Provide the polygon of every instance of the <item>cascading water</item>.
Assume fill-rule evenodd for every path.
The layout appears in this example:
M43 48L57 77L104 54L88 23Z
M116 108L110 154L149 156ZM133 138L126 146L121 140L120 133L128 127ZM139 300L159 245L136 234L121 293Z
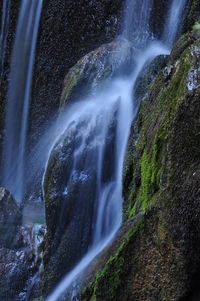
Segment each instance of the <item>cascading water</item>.
M36 44L40 18L42 7L42 0L36 0L32 1L22 0L18 22L16 36L12 54L9 89L6 111L5 138L3 153L4 162L2 179L3 185L9 189L18 201L21 201L23 197L24 187L24 167L27 127L32 79Z
M149 26L149 21L150 21L153 2L153 0L147 0L137 1L127 0L126 3L125 7L123 35L126 39L130 40L137 44L148 40L151 34Z
M121 224L122 214L122 175L123 165L130 128L132 121L137 113L138 106L137 101L134 97L134 87L140 73L156 56L169 54L169 50L174 42L183 11L185 2L174 0L170 3L163 36L163 43L152 40L153 33L150 33L149 24L153 0L132 1L128 0L126 4L125 23L123 32L123 36L132 41L138 50L134 53L135 59L134 72L127 78L122 76L109 83L109 88L105 86L104 91L95 96L95 100L89 99L75 107L70 109L70 117L65 126L65 130L60 134L75 133L80 128L80 138L79 143L75 149L72 159L73 163L70 175L68 177L67 184L63 192L67 196L70 192L70 186L76 177L78 185L77 188L81 197L83 191L84 183L91 174L87 172L91 169L95 170L95 183L94 212L92 234L88 251L86 254L57 287L53 293L46 299L49 301L54 301L59 299L66 290L70 287L77 277L103 249L113 238ZM58 139L52 149L51 153L57 149L62 147L62 142ZM107 152L110 152L109 158L110 162L109 166L107 165ZM112 136L111 146L108 146L108 137ZM176 16L176 22L174 22L174 11ZM80 159L84 157L85 165Z
M186 0L171 0L170 8L167 16L167 20L165 25L163 37L163 42L170 48L172 47L177 35L177 32L179 28L180 21L182 17L184 11L185 3L186 5Z
M3 1L2 14L1 24L0 43L0 80L1 82L4 70L4 62L6 50L7 44L7 39L9 26L10 14L10 1L12 0L5 0Z

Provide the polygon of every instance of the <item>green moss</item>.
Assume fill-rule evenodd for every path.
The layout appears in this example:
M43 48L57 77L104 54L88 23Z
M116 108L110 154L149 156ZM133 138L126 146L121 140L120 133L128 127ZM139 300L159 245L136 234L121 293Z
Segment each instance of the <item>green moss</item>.
M160 179L162 172L161 157L160 159L159 152L160 144L160 140L158 136L156 136L153 146L153 150L152 159L150 160L148 153L146 149L144 151L140 162L141 168L141 185L140 189L138 193L138 199L133 208L131 211L131 216L133 216L133 211L134 213L138 202L142 205L141 206L142 212L145 212L149 207L154 199L154 194L159 188L160 183Z
M193 0L188 15L187 13L186 24L187 29L191 29L196 20L198 20L200 17L200 4L199 0Z
M140 131L134 151L133 162L133 183L128 198L128 214L125 216L132 217L139 211L146 212L154 201L155 203L158 195L162 192L162 180L163 170L166 170L165 161L167 153L167 145L169 140L172 124L180 105L185 98L187 93L186 86L186 80L190 69L192 65L192 59L190 53L190 46L184 50L178 63L172 69L171 79L166 82L166 80L161 72L159 73L152 86L149 98L143 102L139 111L137 121L139 124ZM138 178L142 180L138 188ZM186 35L182 39L186 42ZM171 174L169 170L167 174Z
M131 207L129 210L129 216L127 217L131 218L135 216L136 214L137 207L137 203L136 201L134 205L132 209Z
M96 301L97 299L99 289L102 293L102 286L106 278L106 288L105 292L106 296L106 300L116 300L116 293L118 289L123 283L123 275L126 274L128 266L127 265L126 254L127 256L127 250L134 235L142 229L144 225L143 220L139 220L134 228L131 228L114 256L111 256L107 262L103 270L97 272L94 281L86 288L82 291L81 296L81 300L88 300L88 295L90 295L89 300L92 301Z
M171 206L170 202L174 202L174 199L168 199L164 193L169 192L172 182L171 175L172 171L171 162L170 145L172 137L173 127L181 107L187 98L188 94L187 87L187 82L188 74L192 66L196 66L195 57L191 55L191 45L186 47L188 35L185 35L182 39L181 43L180 57L174 50L170 63L173 63L171 75L165 77L161 71L151 87L150 96L142 104L138 115L137 122L139 132L136 145L135 143L132 149L128 150L128 162L132 169L125 168L125 173L131 172L132 178L129 177L127 189L126 217L130 218L140 211L144 213L149 209L152 204L156 206L159 199L160 205L162 201L168 203L164 206ZM129 231L127 236L114 256L111 257L103 270L98 272L94 282L90 285L90 297L85 300L98 300L99 294L102 300L119 300L119 293L127 288L126 280L126 276L129 271L129 257L131 253L130 246L132 247L131 242L137 231L135 228ZM164 231L161 227L159 230L160 236L155 242L159 249L165 239L165 235ZM178 61L174 58L178 57Z
M141 188L139 194L140 201L142 205L142 211L146 211L150 202L152 193L151 176L152 176L151 163L149 162L149 158L146 150L145 149L141 159Z
M196 34L199 38L200 36L200 22L196 22L194 26L193 25L193 30L194 34Z
M81 70L80 70L79 66L76 66L71 68L66 78L65 79L64 87L62 93L60 102L60 106L59 111L61 112L63 109L66 103L72 92L72 91L77 84L79 80L80 76L80 74Z

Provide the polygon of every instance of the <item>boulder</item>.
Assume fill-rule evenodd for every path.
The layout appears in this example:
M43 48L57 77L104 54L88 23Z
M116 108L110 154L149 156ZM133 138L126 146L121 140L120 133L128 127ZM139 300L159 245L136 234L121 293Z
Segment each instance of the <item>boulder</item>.
M15 248L11 249L0 247L0 272L1 276L0 283L0 300L13 301L27 300L27 298L37 296L41 294L41 288L37 282L40 276L40 272L39 268L41 261L41 250L38 250L38 244L40 244L43 238L45 230L43 226L32 226L27 227L19 226L14 242L15 242Z
M44 287L44 294L50 291L64 275L72 269L75 265L86 253L93 240L93 224L95 217L96 209L98 202L97 192L98 162L99 158L97 153L100 151L97 137L101 138L101 125L100 121L101 115L98 115L92 125L90 121L91 116L87 119L72 122L53 148L49 160L45 176L44 186L47 233L45 240L44 257L44 275L43 279ZM105 184L113 175L114 165L114 156L111 158L109 149L114 149L113 144L115 140L115 110L114 110L107 135L105 143L106 147L103 155L104 165L102 172L102 180Z
M9 247L7 246L12 246L14 238L15 238L17 232L17 228L20 224L21 218L21 212L19 207L12 195L6 189L1 187L0 190L0 246Z
M123 72L123 66L132 66L134 62L133 61L133 55L134 49L130 42L125 39L119 39L115 41L101 46L95 50L86 55L78 61L76 65L70 69L65 78L64 82L63 89L60 101L60 110L62 110L67 102L82 100L96 91L99 87L102 82L109 79L114 76L120 71Z
M111 154L115 150L116 128L116 124L115 120L117 112L119 100L117 100L110 112L109 119L108 130L105 142L102 138L105 120L102 119L102 113L101 109L96 111L88 111L68 124L64 132L57 141L52 149L48 162L44 180L44 189L47 233L45 240L44 265L44 294L48 293L56 284L62 276L71 270L74 266L87 251L92 241L93 227L93 223L95 216L97 197L98 156L101 149L101 143L105 147L102 160L104 161L101 178L102 185L113 179L113 175L115 163L115 156ZM126 40L120 40L102 46L84 57L67 74L61 99L61 110L65 104L80 100L79 96L85 93L81 88L84 82L87 89L87 95L95 97L101 83L117 73L119 69L132 64L132 53L134 49ZM80 106L84 107L84 103L80 102Z

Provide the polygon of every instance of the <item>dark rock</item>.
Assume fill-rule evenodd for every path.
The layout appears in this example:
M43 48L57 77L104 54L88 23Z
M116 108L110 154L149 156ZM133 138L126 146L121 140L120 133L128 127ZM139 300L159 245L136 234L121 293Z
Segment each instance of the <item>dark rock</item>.
M36 295L41 293L37 291L41 289L34 290L34 284L33 280L38 271L41 260L41 255L37 248L37 243L41 240L45 233L39 234L37 227L32 226L26 227L18 226L18 232L15 239L15 249L0 248L0 271L1 275L0 284L0 299L7 301L15 300L16 301L25 300L27 296L31 293ZM43 232L43 228L41 226L39 230Z
M136 98L138 104L140 104L142 100L143 100L148 96L148 92L156 76L160 70L166 66L166 62L168 61L169 57L170 56L164 55L159 55L149 64L146 65L141 72L135 84L134 92L135 100Z
M108 44L103 45L95 50L91 52L78 61L76 65L70 69L65 78L64 83L63 89L60 101L60 110L62 110L65 104L69 102L75 101L82 100L88 96L95 93L96 89L98 89L101 83L115 76L118 72L122 70L124 66L133 66L133 55L134 49L131 44L126 39L120 39L115 41Z
M11 56L12 47L13 45L15 36L18 13L21 2L20 0L11 1L13 0L10 1L9 20L8 32L7 41L7 45L5 53L4 63L2 66L2 73L0 76L0 98L1 102L0 109L0 159L2 155L2 146L4 134L5 115L6 101L8 90L9 75ZM1 23L2 14L3 6L3 1L1 1L0 4L0 25ZM0 168L0 172L3 165L1 163ZM0 56L0 63L2 59ZM8 0L7 3L9 2Z
M21 218L21 212L19 207L14 199L10 193L4 188L0 188L0 246L2 246L7 247L12 245L17 232L17 228L20 224Z
M33 290L32 280L37 272L39 268L41 260L41 251L39 247L45 234L45 230L43 226L36 225L22 226L21 224L22 216L21 209L12 196L5 188L0 188L0 272L1 276L0 283L0 300L11 301L23 300L29 291L30 287Z
M186 12L187 10L187 13L183 23L183 31L187 32L187 31L191 30L194 25L196 21L200 20L200 2L197 0L188 0L186 6L187 4Z
M95 213L95 204L97 192L96 184L97 180L98 144L95 143L95 136L100 135L102 126L101 123L101 115L96 120L95 124L88 128L90 118L83 121L73 122L69 125L52 150L49 160L45 177L44 187L47 231L45 243L44 266L44 293L49 292L62 276L73 268L76 262L85 254L92 239L92 235L93 221ZM120 40L115 42L104 45L82 58L68 73L65 80L61 101L61 110L65 103L80 99L75 97L80 90L83 82L85 83L88 89L87 93L93 93L94 97L102 81L108 79L116 73L124 64L131 63L132 53L133 49L128 41ZM103 160L104 164L102 172L102 183L106 183L113 177L113 173L115 163L110 148L114 151L115 135L115 115L117 110L117 106L111 118L107 135ZM79 155L79 148L83 151ZM121 59L121 53L125 54ZM86 139L86 145L82 142Z
M98 118L95 126L88 131L87 124L91 124L86 120L70 124L68 128L56 144L53 149L49 160L44 183L45 199L47 234L45 240L44 267L44 275L43 279L44 285L44 294L48 293L57 283L63 275L70 271L74 266L87 251L93 237L93 221L95 217L95 211L97 199L97 184L98 158L98 144L95 143L101 124L98 124ZM105 183L111 179L114 168L114 159L110 157L109 148L113 148L115 133L115 123L114 118L110 122L110 127L107 136L104 158L105 165L102 171L102 182ZM82 133L85 132L84 137L87 142L82 144ZM80 153L78 149L83 149Z
M16 251L3 248L1 248L0 251L0 271L1 275L0 286L0 296L1 300L11 301L12 300L19 300L17 297L23 290L28 277L27 260L26 254L22 251L16 252Z
M93 1L87 0L76 1L66 0L59 0L55 2L54 0L45 0L43 4L43 8L36 55L35 72L32 95L32 102L30 116L30 131L32 134L30 142L36 141L42 126L46 126L48 121L52 114L58 111L60 97L64 78L70 68L75 65L78 60L86 54L103 44L111 41L118 35L120 27L123 1L104 0L100 2L97 0Z

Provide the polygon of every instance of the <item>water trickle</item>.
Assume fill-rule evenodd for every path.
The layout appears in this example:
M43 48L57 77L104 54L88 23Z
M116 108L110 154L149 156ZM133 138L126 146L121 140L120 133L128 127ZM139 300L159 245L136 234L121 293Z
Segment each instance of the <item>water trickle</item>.
M24 187L24 169L25 155L26 141L29 106L32 82L32 77L36 44L40 18L42 7L42 0L38 0L32 1L22 0L18 22L14 47L12 53L9 89L6 111L5 138L3 154L4 158L3 175L3 185L9 189L18 201L21 201L23 197Z
M5 0L3 1L2 14L1 24L0 43L0 83L2 80L2 78L4 70L4 63L6 50L7 44L8 31L9 27L10 15L10 6L11 0Z

